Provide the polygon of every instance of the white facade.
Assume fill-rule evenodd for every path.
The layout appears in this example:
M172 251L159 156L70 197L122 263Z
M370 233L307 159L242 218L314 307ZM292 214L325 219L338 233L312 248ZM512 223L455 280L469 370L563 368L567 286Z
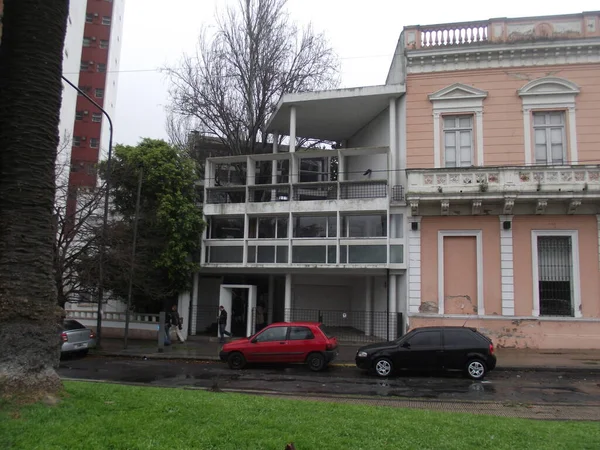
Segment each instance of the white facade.
M78 84L80 69L82 49L82 44L84 32L87 0L71 0L69 6L69 13L63 53L63 75L77 87ZM71 145L78 92L75 89L63 81L62 100L60 113L59 132L60 141L59 146L59 152L57 160L57 166L63 168L67 167L66 174L68 180L68 170L71 154Z
M209 333L217 306L231 299L221 299L218 286L257 285L258 300L267 310L268 321L321 321L343 340L367 341L371 339L394 338L405 328L409 286L405 279L408 257L407 232L407 210L403 195L405 156L403 137L404 84L351 89L284 95L268 126L274 136L288 135L291 143L289 152L280 152L275 143L272 154L211 158L207 160L205 175L205 200L203 209L208 225L202 240L201 272L195 276L197 288L191 295L192 334ZM240 288L238 306L231 302L234 321L251 324L255 318ZM295 148L295 137L320 139L339 143L331 150ZM234 334L243 334L248 327L238 327Z

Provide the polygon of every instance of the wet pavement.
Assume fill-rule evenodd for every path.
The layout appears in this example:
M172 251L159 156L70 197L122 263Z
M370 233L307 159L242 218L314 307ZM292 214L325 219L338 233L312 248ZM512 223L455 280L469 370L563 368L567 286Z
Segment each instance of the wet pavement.
M553 371L492 371L484 381L476 382L462 377L460 373L433 374L407 373L385 379L381 379L352 367L331 366L325 372L313 373L306 366L254 365L240 371L232 371L223 363L185 360L161 360L137 358L90 356L83 358L69 358L62 361L58 372L62 378L95 380L156 386L241 391L280 395L320 397L328 396L369 398L373 400L398 400L419 399L425 401L460 402L493 402L516 407L533 407L532 405L556 405L600 408L600 376L598 371L557 372ZM600 418L600 409L596 415Z

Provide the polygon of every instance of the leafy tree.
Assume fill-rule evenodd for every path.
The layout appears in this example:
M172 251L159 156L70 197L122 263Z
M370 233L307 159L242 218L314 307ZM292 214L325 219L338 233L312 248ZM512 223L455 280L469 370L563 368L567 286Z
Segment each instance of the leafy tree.
M107 235L105 289L121 299L127 298L132 250L132 241L139 174L143 172L133 284L132 303L138 310L156 311L179 292L189 288L192 273L199 268L197 263L200 244L200 235L204 226L201 211L196 202L195 190L198 179L194 162L187 154L161 140L144 139L136 146L116 146L111 169L112 218ZM95 276L94 269L98 265L91 257L81 272ZM105 178L105 165L100 166L100 176Z
M62 88L61 80L63 43L66 31L69 0L4 0L2 39L0 46L0 398L19 398L35 401L57 393L63 387L55 369L58 365L60 352L59 325L62 313L56 304L56 288L54 280L53 251L54 238L53 213L55 190L55 162L59 140L58 130Z

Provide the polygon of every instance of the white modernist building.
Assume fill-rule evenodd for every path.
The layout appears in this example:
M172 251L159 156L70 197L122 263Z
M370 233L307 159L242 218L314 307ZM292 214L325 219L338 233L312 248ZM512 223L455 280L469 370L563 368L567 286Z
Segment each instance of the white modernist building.
M272 153L244 156L208 158L206 168L204 213L208 225L202 239L201 271L195 275L192 293L183 296L180 311L190 310L190 334L214 334L217 307L222 303L229 312L230 328L235 336L248 335L263 315L265 322L296 320L322 321L344 340L368 341L370 337L393 338L404 330L407 310L407 269L408 247L406 239L407 214L402 187L405 183L404 83L284 95L267 126L274 139ZM302 138L336 142L332 149L310 149L295 146ZM257 305L264 307L265 314L254 314ZM278 146L283 137L290 145Z

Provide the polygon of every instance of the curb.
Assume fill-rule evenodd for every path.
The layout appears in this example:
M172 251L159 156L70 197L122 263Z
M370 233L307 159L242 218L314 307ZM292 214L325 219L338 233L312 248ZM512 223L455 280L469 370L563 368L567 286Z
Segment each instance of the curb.
M134 354L119 352L100 351L91 353L91 354L99 356L143 359L172 360L191 360L201 362L220 362L219 356L205 355L178 355L170 353L162 353ZM513 366L507 365L505 366L498 366L493 370L496 372L516 372L520 371L539 372L554 372L577 373L585 372L590 373L600 373L600 367L566 366ZM355 367L355 362L337 362L329 365L332 367Z

